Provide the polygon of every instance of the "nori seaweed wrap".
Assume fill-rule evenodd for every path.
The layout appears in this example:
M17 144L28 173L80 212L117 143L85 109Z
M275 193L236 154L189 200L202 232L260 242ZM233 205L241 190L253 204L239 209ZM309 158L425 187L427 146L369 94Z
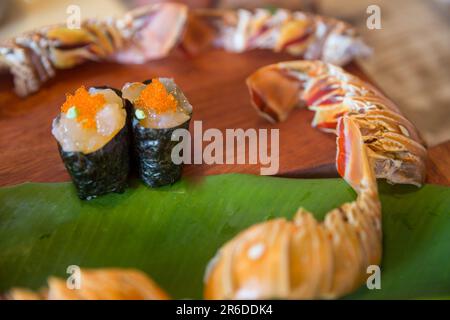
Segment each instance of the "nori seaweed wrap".
M133 134L133 144L134 154L136 158L139 175L145 184L151 187L157 187L172 184L181 178L182 164L175 164L171 157L172 150L179 142L170 140L174 131L181 128L188 129L192 111L192 107L182 92L172 79L160 78L158 79L148 80L142 83L130 83L125 85L122 91L123 97L131 102L134 108L132 124Z
M127 121L127 113L125 109L125 102L120 95L120 91L112 88L90 88L88 91L82 87L76 91L75 95L68 95L66 101L61 109L61 114L54 120L52 132L58 143L58 148L62 159L75 185L80 199L91 199L110 192L122 192L126 189L130 166L130 145L129 140L130 134L129 121Z

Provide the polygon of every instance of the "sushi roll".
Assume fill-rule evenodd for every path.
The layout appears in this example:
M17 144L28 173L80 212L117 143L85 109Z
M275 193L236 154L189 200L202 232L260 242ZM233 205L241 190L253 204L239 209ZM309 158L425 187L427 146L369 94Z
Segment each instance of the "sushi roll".
M192 107L182 92L172 79L164 78L157 78L143 82L127 83L122 90L123 98L131 102L133 109L132 129L133 133L133 147L138 169L139 175L145 184L151 187L157 187L173 183L180 179L183 165L174 163L171 157L172 149L178 142L171 139L173 132L180 128L188 129L192 111Z
M88 200L110 192L116 192L120 193L125 190L130 167L130 156L129 129L124 101L121 97L119 90L104 87L98 88L93 87L88 89L82 86L73 95L68 94L64 103L61 107L61 113L53 120L52 133L57 141L60 155L74 183L80 198Z

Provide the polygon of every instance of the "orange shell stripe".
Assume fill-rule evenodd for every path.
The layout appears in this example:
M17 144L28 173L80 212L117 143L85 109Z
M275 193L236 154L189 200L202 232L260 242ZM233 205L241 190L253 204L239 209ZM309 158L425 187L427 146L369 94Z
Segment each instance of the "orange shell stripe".
M168 93L164 85L157 79L152 79L152 82L146 86L146 88L140 93L139 97L136 101L136 106L144 110L146 114L152 113L156 113L158 114L168 112L176 112L177 102L174 96L170 93Z
M101 94L96 94L92 95L88 92L84 86L77 89L74 95L66 94L66 100L61 108L61 112L66 113L71 107L75 106L77 111L77 115L76 120L82 124L84 128L96 128L96 123L95 118L98 111L106 102L105 97Z

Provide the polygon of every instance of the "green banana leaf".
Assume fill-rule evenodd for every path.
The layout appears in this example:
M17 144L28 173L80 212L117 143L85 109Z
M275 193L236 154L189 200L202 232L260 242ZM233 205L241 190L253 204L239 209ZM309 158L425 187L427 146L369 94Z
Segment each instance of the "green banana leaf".
M291 218L300 206L312 211L320 220L331 209L356 197L352 190L342 179L301 180L233 174L207 177L200 181L183 180L172 186L151 190L137 181L123 194L112 194L90 201L79 200L71 183L58 183L44 184L30 183L0 189L0 293L14 286L37 288L44 286L49 275L67 277L66 268L70 265L93 268L102 267L130 267L140 269L149 274L174 298L202 298L202 280L206 264L221 245L241 230L255 223L280 216ZM369 290L364 286L347 298L368 299L391 298L442 298L450 296L450 188L426 184L423 188L379 184L383 209L384 252L380 290Z

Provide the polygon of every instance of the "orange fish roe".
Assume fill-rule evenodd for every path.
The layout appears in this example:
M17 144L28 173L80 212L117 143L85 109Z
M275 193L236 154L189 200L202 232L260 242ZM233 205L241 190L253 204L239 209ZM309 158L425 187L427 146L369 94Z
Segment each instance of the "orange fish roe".
M98 110L103 107L106 102L105 97L101 94L96 94L92 95L88 92L84 86L77 89L74 95L66 94L66 100L61 108L61 112L66 113L70 108L74 106L76 107L77 115L76 120L82 123L83 127L88 128L96 128L96 123L95 118Z
M138 107L144 109L148 113L153 112L158 114L168 112L176 112L177 102L175 98L172 94L168 93L164 85L157 79L152 79L152 82L143 90L141 92L138 98L135 103Z

